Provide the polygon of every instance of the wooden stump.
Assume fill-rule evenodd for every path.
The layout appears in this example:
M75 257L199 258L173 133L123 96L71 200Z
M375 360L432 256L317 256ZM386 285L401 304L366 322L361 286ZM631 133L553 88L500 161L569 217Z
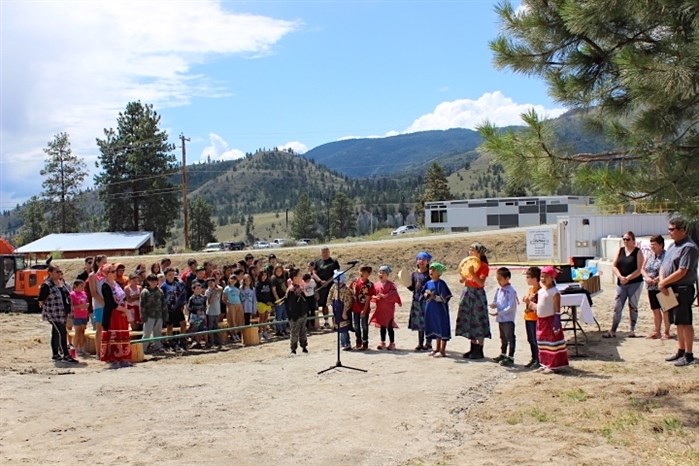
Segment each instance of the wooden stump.
M131 356L131 362L135 363L144 362L144 353L143 344L139 342L133 342L130 344Z
M253 327L251 328L245 328L243 331L243 346L254 346L260 344L260 340L258 330L258 328Z

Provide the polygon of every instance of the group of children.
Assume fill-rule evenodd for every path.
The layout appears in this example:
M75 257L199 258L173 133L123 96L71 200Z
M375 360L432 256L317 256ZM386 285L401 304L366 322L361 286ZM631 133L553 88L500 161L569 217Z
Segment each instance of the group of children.
M529 287L527 294L522 299L524 306L524 317L527 339L530 347L531 359L524 367L550 373L568 366L567 348L560 318L560 294L555 285L556 269L550 266L542 267L529 267L526 272L526 280ZM519 301L516 292L510 282L512 272L504 266L496 271L496 278L499 286L489 307L494 311L490 314L495 316L498 324L501 343L501 354L492 360L504 366L514 365L515 341L515 328L516 312Z
M249 268L242 262L231 270L219 270L207 263L201 267L191 260L185 273L179 274L171 267L151 271L142 282L139 274L133 274L123 281L129 320L133 330L143 330L143 338L160 337L163 327L170 331L174 325L180 325L184 336L169 341L169 345L184 349L222 347L219 323L225 318L230 328L249 325L254 314L265 324L271 312L275 313L273 324L277 336L290 335L291 355L300 347L307 353L307 334L318 307L318 292L327 286L327 303L334 315L335 328L340 334L341 345L344 350L369 350L369 329L372 324L380 329L380 342L375 348L379 350L395 350L395 310L402 302L396 285L391 279L392 268L384 264L378 269L377 281L372 281L372 266L360 266L358 277L347 280L344 271L335 270L333 279L321 286L314 277L311 262L306 273L295 267L285 268L271 255L269 264L265 267L249 261ZM474 243L469 252L483 260L462 281L464 288L459 305L456 334L471 339L473 347L463 357L483 359L483 338L490 338L488 313L497 320L501 341L500 355L493 360L504 366L514 365L516 313L520 302L512 285L510 270L502 266L496 272L498 287L489 306L483 290L489 269L482 245ZM567 366L567 350L560 323L560 296L555 286L556 270L552 267L531 267L525 272L529 289L523 300L526 332L532 358L524 367L552 371ZM447 270L444 264L434 261L429 253L422 251L415 256L416 268L411 273L407 288L413 293L408 328L418 332L418 351L427 351L430 356L437 358L446 357L446 347L452 333L449 310L452 293L441 276ZM73 325L75 329L74 344L82 355L85 328L89 318L85 281L78 279L73 284L71 295ZM147 353L162 353L166 348L159 340L144 347ZM207 335L191 335L191 343L186 347L187 334L205 330L214 331ZM228 332L233 343L241 341L241 331ZM268 339L267 328L261 326L260 331L262 339ZM351 332L356 339L352 346Z
M474 243L469 249L469 254L479 259L470 265L466 275L461 278L464 288L459 305L456 334L470 339L472 343L471 350L463 355L467 359L483 359L483 340L490 337L490 325L488 315L494 316L498 325L501 343L500 354L492 360L506 367L514 366L515 344L515 325L517 308L520 304L516 291L510 282L512 275L508 268L502 267L496 270L497 289L489 306L484 290L489 270L485 249L480 243ZM560 295L555 285L557 271L553 266L531 267L526 270L526 278L529 289L523 299L525 328L532 358L524 367L551 373L568 366L567 346L561 323ZM415 351L428 351L431 357L446 357L446 344L451 339L451 328L449 314L449 304L452 294L447 284L440 278L447 268L442 263L432 261L431 254L423 251L416 255L416 270L412 272L408 288L413 294L409 324L409 328L418 332L418 344Z

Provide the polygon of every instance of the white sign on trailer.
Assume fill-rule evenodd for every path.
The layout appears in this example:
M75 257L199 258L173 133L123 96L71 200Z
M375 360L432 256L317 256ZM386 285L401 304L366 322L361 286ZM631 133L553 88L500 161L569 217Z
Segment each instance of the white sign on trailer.
M526 244L527 260L553 260L553 229L532 229L526 231Z

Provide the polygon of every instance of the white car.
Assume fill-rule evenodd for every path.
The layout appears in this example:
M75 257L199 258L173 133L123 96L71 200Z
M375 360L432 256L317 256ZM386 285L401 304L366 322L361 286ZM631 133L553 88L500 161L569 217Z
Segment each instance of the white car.
M223 251L225 250L225 246L223 243L219 242L213 242L211 243L207 243L206 247L203 250L203 252L218 252Z
M269 242L265 241L257 241L252 245L253 249L265 249L270 248L272 247Z
M391 236L395 236L412 233L415 233L420 230L414 225L404 225L391 232Z
M284 245L286 241L285 239L277 238L272 241L271 245L274 246L280 247Z

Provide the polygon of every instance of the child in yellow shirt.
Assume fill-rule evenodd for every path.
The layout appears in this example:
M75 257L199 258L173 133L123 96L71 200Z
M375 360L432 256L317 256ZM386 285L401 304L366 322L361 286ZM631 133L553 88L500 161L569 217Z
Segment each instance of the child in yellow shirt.
M540 268L535 266L527 269L525 273L526 277L526 281L529 286L528 294L522 299L525 305L524 314L525 324L527 337L531 352L531 359L529 363L525 365L526 368L537 369L540 367L538 352L538 347L536 337L538 292L541 288L540 283L541 272Z

